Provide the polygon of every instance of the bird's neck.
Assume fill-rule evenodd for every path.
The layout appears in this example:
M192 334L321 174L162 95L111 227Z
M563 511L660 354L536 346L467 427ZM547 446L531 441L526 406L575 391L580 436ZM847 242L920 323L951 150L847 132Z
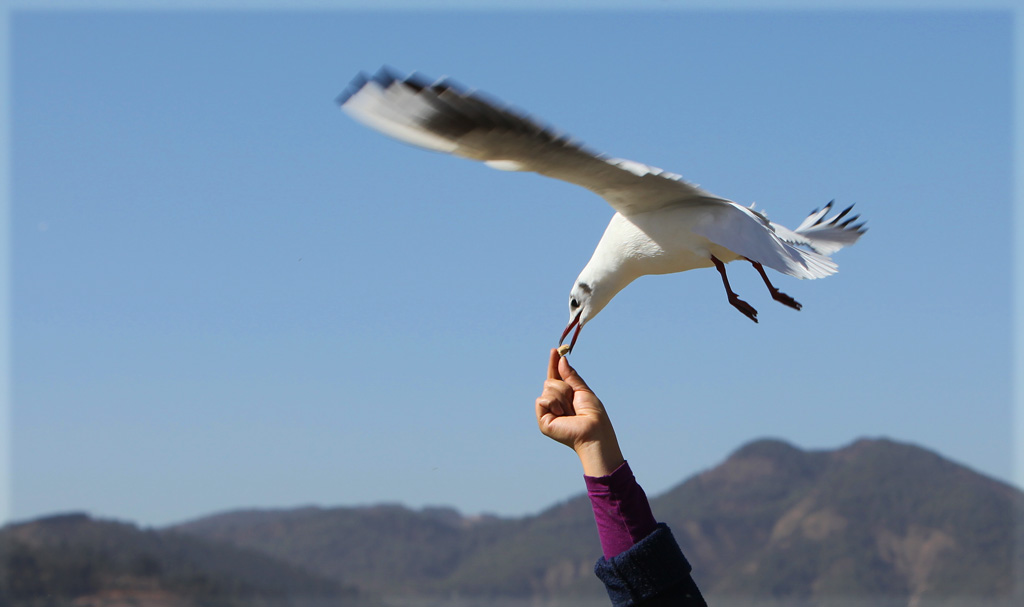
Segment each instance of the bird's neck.
M600 255L600 250L598 250L581 272L576 281L589 284L592 289L590 319L604 308L616 294L638 277L621 258L617 259L606 258Z

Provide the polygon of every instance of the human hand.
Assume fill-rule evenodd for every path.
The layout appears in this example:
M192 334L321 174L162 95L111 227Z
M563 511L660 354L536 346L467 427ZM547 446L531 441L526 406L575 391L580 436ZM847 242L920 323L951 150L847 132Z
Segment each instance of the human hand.
M547 376L542 393L536 400L536 413L539 428L544 435L572 448L580 458L586 476L606 476L624 462L612 425L602 403L563 356L559 355L556 349L551 349Z

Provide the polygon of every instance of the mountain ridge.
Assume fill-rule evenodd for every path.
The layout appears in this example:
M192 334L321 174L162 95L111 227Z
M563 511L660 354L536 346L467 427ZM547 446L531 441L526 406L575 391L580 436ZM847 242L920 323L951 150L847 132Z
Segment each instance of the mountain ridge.
M1015 487L983 475L924 448L886 438L864 438L835 449L804 450L780 439L758 439L740 446L716 466L693 475L650 499L656 519L669 525L694 568L693 574L705 595L822 605L838 597L886 600L913 607L958 597L980 600L1016 600L1014 578L1024 573L1023 550L1014 551L1014 540L1024 541L1014 516L1024 518L1024 494ZM399 504L328 508L313 505L290 509L247 509L216 513L152 532L189 538L264 556L318 580L326 580L364 596L445 597L508 597L531 600L577 598L600 600L605 593L592 571L600 549L588 498L582 493L526 517L466 516L447 506L414 510Z
M1013 551L1014 512L1022 512L1022 492L1007 484L987 477L921 447L884 438L861 438L836 449L804 450L780 439L757 439L738 447L721 464L696 474L650 499L656 518L669 524L694 567L694 578L711 594L810 599L837 595L923 598L964 593L973 596L1003 596L1013 590L1013 568L1023 569ZM437 556L446 566L404 577L399 569L378 572L371 562L354 562L328 552L302 556L294 562L329 576L351 575L372 590L378 582L393 591L435 594L453 593L512 596L592 596L602 592L591 571L600 550L587 498L580 494L535 515L514 519L497 519L487 534L480 530L452 531L453 545L435 536ZM256 536L257 528L213 529L201 519L175 528L281 556L291 551L281 548L280 537L269 543ZM417 516L406 508L393 524L408 525ZM341 510L323 509L320 517L345 517ZM388 537L388 530L377 530L377 537ZM965 567L959 562L966 557L973 565ZM398 577L404 581L397 585L388 581Z
M333 600L355 598L358 594L354 588L300 569L286 562L255 551L248 551L229 544L219 544L167 530L141 529L131 523L94 519L86 513L70 512L8 525L0 530L0 606L122 605L140 601L143 605L183 607L199 604L215 607L263 606L301 598Z

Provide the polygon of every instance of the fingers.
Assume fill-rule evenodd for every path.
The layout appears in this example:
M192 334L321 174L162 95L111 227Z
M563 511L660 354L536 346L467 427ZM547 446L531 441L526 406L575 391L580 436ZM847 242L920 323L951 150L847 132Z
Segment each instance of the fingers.
M541 396L537 398L536 403L538 417L542 416L544 413L549 412L557 416L576 414L573 407L573 391L569 385L558 379L545 381L543 390Z
M558 372L562 380L570 386L574 390L592 392L585 382L564 357L560 357L560 361L557 361L558 368Z
M589 390L583 381L568 364L555 348L550 353L546 379L541 396L536 399L536 414L539 422L549 414L557 417L569 415L575 415L574 400L574 390L581 389ZM574 377L573 384L562 379L568 375ZM562 363L566 367L561 367Z
M562 357L558 353L557 349L552 349L550 353L548 369L547 375L547 379L553 379L557 380L562 378L559 373L559 361Z

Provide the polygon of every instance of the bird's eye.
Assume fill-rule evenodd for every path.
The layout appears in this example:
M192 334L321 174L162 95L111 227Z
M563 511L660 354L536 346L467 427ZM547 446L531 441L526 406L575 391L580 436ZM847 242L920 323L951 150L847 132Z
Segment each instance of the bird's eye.
M573 298L572 298L570 302L570 306L571 308L575 308L579 306L577 299Z

